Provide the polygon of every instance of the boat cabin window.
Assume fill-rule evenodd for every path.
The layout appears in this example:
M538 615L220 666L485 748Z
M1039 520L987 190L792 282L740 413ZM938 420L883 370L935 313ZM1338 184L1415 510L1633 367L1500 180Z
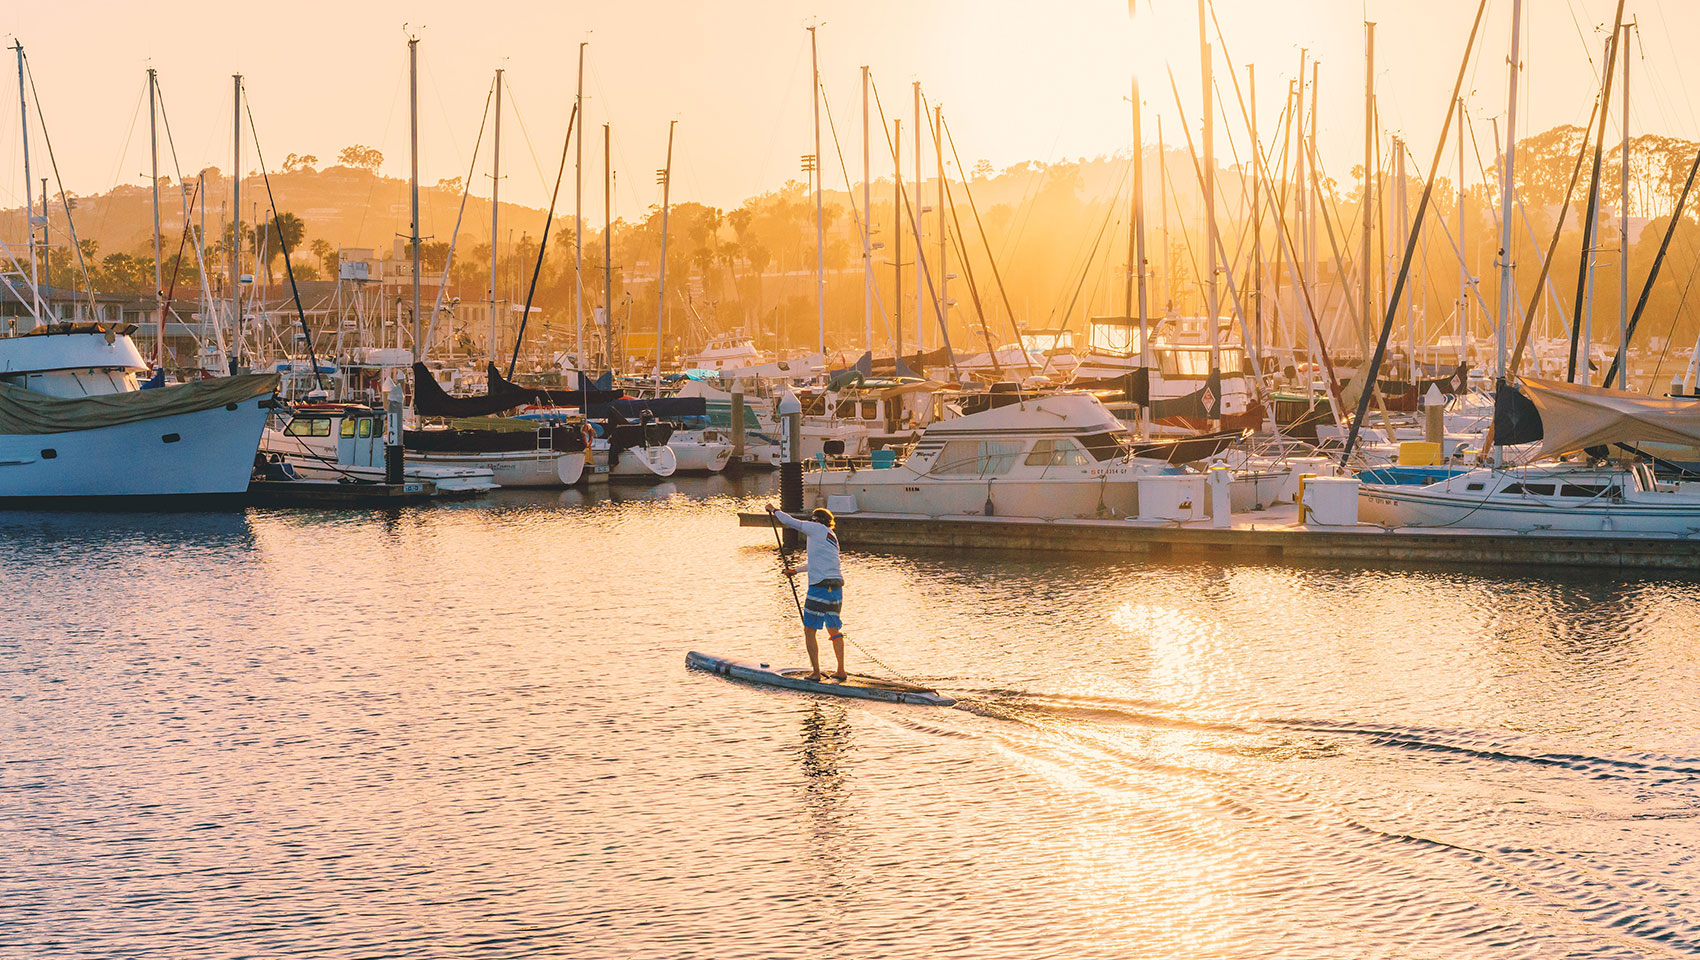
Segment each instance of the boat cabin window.
M1474 482L1467 485L1466 489L1471 492L1480 491L1485 488L1485 483L1481 482Z
M1524 494L1544 496L1555 495L1555 485L1550 483L1513 483L1506 486L1502 492L1508 494Z
M1164 376L1182 378L1207 378L1210 372L1211 354L1209 348L1183 349L1170 348L1156 351L1159 370ZM1219 371L1227 375L1234 375L1241 372L1244 362L1244 351L1238 348L1221 347L1219 351Z
M358 436L362 438L368 438L374 435L376 421L371 418L364 418L359 421L358 432Z
M1027 455L1025 462L1027 466L1086 466L1093 462L1076 442L1069 439L1039 439Z
M1125 450L1121 440L1116 434L1110 433L1092 434L1080 439L1093 458L1101 462L1110 460L1119 459L1125 455Z
M1089 335L1091 349L1097 352L1126 357L1132 356L1139 351L1139 336L1137 324L1111 320L1093 321Z
M1567 497L1584 497L1589 498L1604 497L1614 497L1618 495L1618 490L1615 485L1603 484L1578 484L1564 483L1561 488L1560 495Z
M345 418L341 421L340 428L340 436L344 438L351 438L356 436L356 420L353 418Z
M1006 473L1012 468L1022 446L1020 442L984 440L956 439L947 442L934 462L931 472L943 476L994 476Z
M297 436L326 437L330 436L330 423L328 419L316 418L297 418L290 421L285 430L286 435Z
M1053 350L1065 351L1073 349L1073 334L1069 331L1035 331L1021 334L1021 342L1024 349L1034 353L1043 354Z

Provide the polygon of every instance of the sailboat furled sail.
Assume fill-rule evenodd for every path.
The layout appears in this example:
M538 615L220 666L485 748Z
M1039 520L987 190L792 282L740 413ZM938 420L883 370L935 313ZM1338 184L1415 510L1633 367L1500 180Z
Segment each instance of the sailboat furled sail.
M1540 442L1535 457L1552 457L1585 449L1617 443L1653 442L1700 446L1700 398L1653 398L1616 389L1523 377L1515 388L1502 386L1496 399L1496 436L1502 444ZM1498 429L1502 419L1506 430Z
M415 388L414 397L414 410L420 417L472 417L489 415L522 406L575 406L610 403L624 395L616 390L547 389L522 386L504 378L494 364L487 365L488 387L483 396L458 397L448 394L436 380L424 364L416 362L413 367Z

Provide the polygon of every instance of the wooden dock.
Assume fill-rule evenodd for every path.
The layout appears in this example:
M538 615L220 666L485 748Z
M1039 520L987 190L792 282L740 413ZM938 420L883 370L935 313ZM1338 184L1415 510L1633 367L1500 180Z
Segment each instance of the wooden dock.
M1425 563L1700 571L1700 538L1652 534L1602 534L1555 531L1518 532L1482 529L1384 528L1376 525L1326 526L1300 523L1298 507L1290 504L1262 511L1235 514L1232 526L1216 527L1209 520L1189 523L1117 520L1041 520L1015 517L929 516L859 513L837 515L837 531L843 545L855 548L902 548L1065 553L1260 562L1302 561L1375 565ZM739 513L740 525L767 527L772 523L765 513Z
M267 506L380 506L401 505L427 500L439 495L433 483L419 481L407 481L399 484L379 483L352 483L304 480L298 481L257 480L250 483L247 496L249 504Z

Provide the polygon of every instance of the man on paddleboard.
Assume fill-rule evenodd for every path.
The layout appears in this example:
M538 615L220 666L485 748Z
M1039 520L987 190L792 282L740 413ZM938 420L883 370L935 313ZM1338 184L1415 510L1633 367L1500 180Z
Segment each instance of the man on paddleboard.
M841 617L843 583L838 540L834 532L835 519L829 510L821 507L813 511L810 520L799 520L778 509L770 503L765 508L780 523L806 537L808 588L802 611L805 643L812 670L809 680L823 679L819 661L817 630L827 627L837 662L834 678L841 681L847 678L845 666L845 645ZM793 566L786 566L786 576L793 576L799 571Z

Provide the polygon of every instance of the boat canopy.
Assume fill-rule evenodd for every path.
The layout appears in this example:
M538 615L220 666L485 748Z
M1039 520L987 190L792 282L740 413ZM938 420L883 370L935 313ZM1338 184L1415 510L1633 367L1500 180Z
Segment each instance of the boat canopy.
M187 382L174 386L73 398L54 397L0 382L0 435L38 435L76 432L196 412L234 404L274 393L280 380L276 374L253 374Z
M1503 387L1496 399L1496 443L1515 444L1539 441L1536 457L1549 457L1615 443L1652 442L1700 445L1700 399L1684 398L1659 399L1621 390L1524 377L1515 388ZM1536 415L1531 424L1530 412Z

